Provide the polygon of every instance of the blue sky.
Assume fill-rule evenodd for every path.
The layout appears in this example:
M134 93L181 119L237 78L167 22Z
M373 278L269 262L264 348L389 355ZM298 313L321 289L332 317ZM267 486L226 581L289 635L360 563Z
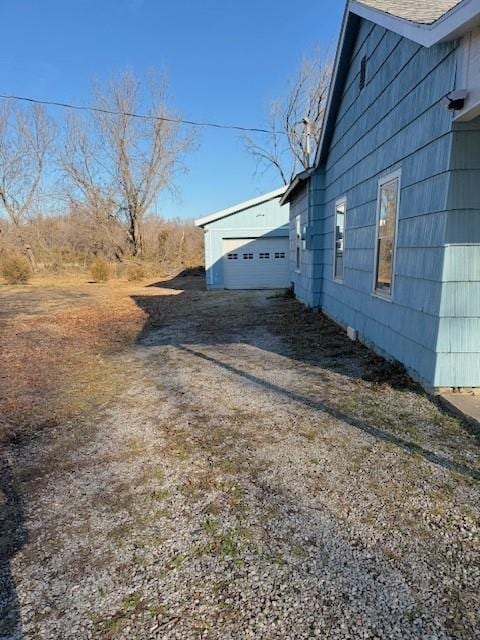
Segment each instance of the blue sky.
M343 10L343 0L331 2L316 0L296 9L293 3L280 0L118 0L3 0L0 5L0 21L3 26L0 59L1 93L27 95L43 99L88 103L92 78L104 79L130 68L142 79L153 69L168 74L172 103L185 118L260 127L267 126L266 118L270 99L280 95L287 81L295 72L304 56L316 49L334 49ZM159 213L166 216L195 217L212 212L280 186L276 175L255 176L255 162L246 152L239 133L202 129L199 133L199 149L187 158L188 173L179 177L180 200L162 196Z

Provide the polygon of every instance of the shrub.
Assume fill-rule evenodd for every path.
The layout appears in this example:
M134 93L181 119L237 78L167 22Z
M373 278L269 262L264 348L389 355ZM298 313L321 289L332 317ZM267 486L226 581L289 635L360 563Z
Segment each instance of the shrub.
M11 256L4 259L1 265L1 274L8 284L14 285L15 284L24 284L28 282L32 275L31 267L29 261L24 257L20 255Z
M90 273L95 282L105 282L109 279L110 275L110 266L104 259L100 258L96 258L90 266Z
M144 278L146 274L143 265L137 264L130 264L127 268L127 279L130 281L138 281Z
M118 279L121 279L125 277L126 273L126 266L124 263L120 262L114 262L112 266L112 272L114 277Z

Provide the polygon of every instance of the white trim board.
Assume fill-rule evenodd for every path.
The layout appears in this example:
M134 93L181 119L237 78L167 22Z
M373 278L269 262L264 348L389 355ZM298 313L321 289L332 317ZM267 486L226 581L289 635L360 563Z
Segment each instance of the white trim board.
M468 94L464 109L456 113L454 117L454 121L468 121L480 115L480 27L477 27L463 37L460 41L458 49L457 88L467 90Z
M394 296L396 269L398 233L400 214L401 185L402 173L402 168L398 169L379 178L377 184L377 196L376 215L374 263L372 289L371 294L375 297L379 298L388 302L393 302ZM378 291L376 286L378 274L378 252L379 230L379 225L381 205L381 190L384 185L396 180L398 181L397 188L397 200L396 215L393 246L393 256L391 278L390 290L389 294L384 294Z

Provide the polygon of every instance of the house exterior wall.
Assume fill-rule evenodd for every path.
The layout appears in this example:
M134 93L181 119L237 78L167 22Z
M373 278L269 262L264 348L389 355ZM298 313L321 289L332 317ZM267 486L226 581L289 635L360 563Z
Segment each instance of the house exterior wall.
M320 304L323 268L323 264L319 250L319 237L316 231L320 222L319 216L321 209L317 204L323 201L323 173L317 172L294 193L290 202L290 268L292 283L296 297L307 306L311 308L318 308ZM296 217L300 215L302 234L301 261L300 269L297 269L296 260Z
M459 53L458 78L457 89L464 89L468 87L468 95L465 104L464 110L458 113L455 120L468 120L472 117L480 115L480 27L477 27L463 37L459 44Z
M446 231L451 224L452 190L461 188L462 175L459 167L457 177L450 180L450 160L453 143L452 114L440 104L441 98L456 87L456 42L442 43L428 49L363 19L360 26L326 162L317 172L317 185L311 180L314 231L313 238L315 273L320 282L317 286L318 306L342 325L355 328L364 342L403 363L416 377L429 386L436 385L441 379L447 386L447 376L437 377L437 341L439 337L440 316L447 307L443 284L445 276L444 260L452 258L445 248ZM388 301L373 294L376 234L377 194L379 178L401 169L401 185L396 246L395 280L392 299ZM335 202L345 196L347 201L343 284L333 280ZM360 91L359 78L360 62L365 55L367 59L366 86ZM448 367L446 352L444 370Z
M207 224L204 229L206 284L208 289L224 289L223 264L224 247L223 240L230 238L289 237L289 206L280 207L279 198L275 198Z
M296 296L301 302L310 307L313 306L313 289L312 268L313 252L307 243L305 236L305 227L308 225L310 205L309 195L310 191L309 182L306 182L302 187L298 189L294 197L290 203L290 217L289 226L290 230L289 234L290 238L290 271L293 288ZM300 216L302 234L302 238L300 252L300 268L297 268L297 217Z
M446 220L444 254L437 348L437 362L434 387L480 387L480 117L470 122L454 124L452 152L450 163L450 180Z

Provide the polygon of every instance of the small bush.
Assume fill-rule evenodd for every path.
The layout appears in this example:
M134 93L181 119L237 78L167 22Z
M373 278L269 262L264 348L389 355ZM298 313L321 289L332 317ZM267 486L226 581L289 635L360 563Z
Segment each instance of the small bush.
M106 261L101 258L96 258L90 266L90 273L92 277L95 282L105 282L109 280L110 274L110 265Z
M46 271L51 274L58 275L62 274L65 270L64 265L60 263L61 262L55 260L55 261L49 264L45 265Z
M28 283L32 275L32 272L30 264L27 259L22 256L18 255L16 256L11 256L4 259L1 265L1 274L8 284L14 285L15 284L23 284Z
M138 281L145 278L145 269L143 265L137 264L130 264L127 268L127 273L126 271L128 281Z
M125 277L126 273L126 267L125 263L119 262L114 262L111 268L112 268L112 272L113 276L114 277L118 279L122 279Z

